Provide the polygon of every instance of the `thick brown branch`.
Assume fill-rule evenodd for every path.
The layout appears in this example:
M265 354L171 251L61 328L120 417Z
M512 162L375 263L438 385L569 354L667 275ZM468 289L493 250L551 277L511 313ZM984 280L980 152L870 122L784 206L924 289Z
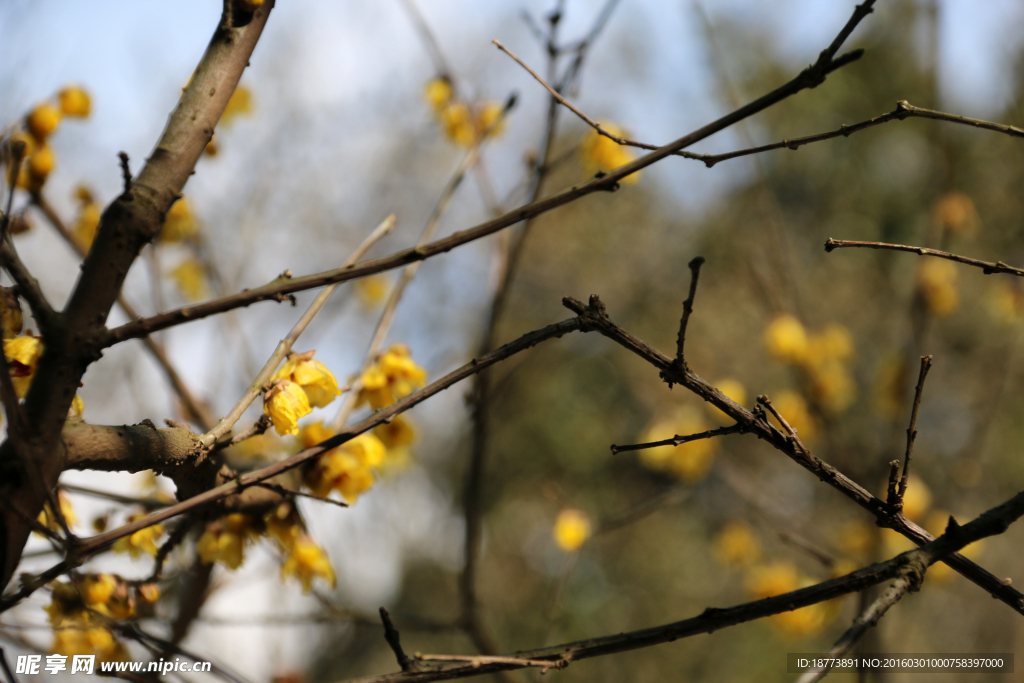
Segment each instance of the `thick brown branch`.
M980 268L985 274L1004 273L1024 277L1024 269L1013 267L1001 261L995 262L989 262L929 248L914 246L879 242L846 240L838 240L830 238L825 243L826 253L838 248L863 248L902 251L908 252L923 256L933 256Z
M84 562L87 558L109 547L117 540L150 526L223 500L273 478L310 460L383 423L453 385L515 354L526 350L546 340L559 337L582 328L583 322L578 318L571 318L526 334L488 354L475 359L388 407L380 410L350 428L323 442L269 466L239 476L230 481L197 494L181 502L150 514L126 525L84 540L77 548L73 556L50 568L13 595L0 603L0 612L13 605L53 578ZM116 435L102 434L116 445ZM157 436L144 434L143 438L153 438L160 442ZM155 433L165 431L152 429Z

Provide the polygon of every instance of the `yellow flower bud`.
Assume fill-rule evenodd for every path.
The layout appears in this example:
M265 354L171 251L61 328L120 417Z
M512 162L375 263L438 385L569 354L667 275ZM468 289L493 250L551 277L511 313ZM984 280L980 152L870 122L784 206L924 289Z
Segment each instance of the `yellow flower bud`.
M25 125L32 136L40 143L44 142L56 129L60 122L61 116L61 112L51 104L47 103L42 103L34 108L26 118Z
M297 423L298 419L312 412L306 393L299 385L289 379L277 379L264 397L264 415L270 417L278 435L297 434L299 430Z
M564 509L557 516L553 529L553 537L560 548L568 553L578 550L591 535L591 524L586 514L576 509Z
M38 364L39 359L43 352L43 346L39 338L29 335L25 335L3 340L4 352L10 366L10 372L15 390L19 398L24 398L27 393Z
M61 90L58 95L61 113L66 116L85 118L89 116L91 109L91 102L89 94L82 88L78 86L70 86Z
M806 332L802 324L792 315L784 314L776 317L765 330L764 340L768 353L774 358L781 361L794 364L801 363L807 358L808 350L808 340Z
M580 155L585 169L588 174L611 171L632 161L635 155L629 148L590 128L584 135L580 143ZM625 132L613 124L606 122L601 122L602 128L612 135L621 138L626 136ZM642 173L638 171L620 180L625 184L632 184L638 182Z
M332 587L336 585L336 578L329 559L324 551L308 536L302 536L294 541L282 566L281 573L282 580L294 575L302 585L304 594L312 591L313 580L318 577L327 581Z
M452 97L453 93L451 82L446 78L436 78L427 83L424 94L426 100L433 112L438 113L449 103Z
M274 375L274 379L289 379L299 385L306 392L309 403L312 407L321 408L331 403L335 397L342 393L334 376L324 364L312 358L315 350L300 354L291 354L280 370Z

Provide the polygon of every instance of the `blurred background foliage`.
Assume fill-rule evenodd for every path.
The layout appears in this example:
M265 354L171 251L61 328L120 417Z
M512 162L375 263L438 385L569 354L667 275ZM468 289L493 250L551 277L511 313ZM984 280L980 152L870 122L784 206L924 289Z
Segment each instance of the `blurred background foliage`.
M667 353L673 348L692 257L706 257L686 345L690 367L749 408L760 393L771 397L817 455L880 495L890 461L901 457L919 356L935 357L922 404L907 515L937 535L950 514L965 521L1022 489L1021 360L1024 296L1017 280L910 254L821 248L828 237L896 242L944 249L988 260L1024 264L1023 164L1014 138L913 118L809 146L723 162L708 171L698 161L666 160L731 179L710 201L694 201L676 176L648 174L614 194L588 197L535 221L496 337L500 343L569 315L560 298L600 294L615 322ZM599 336L578 334L545 344L496 368L484 489L484 534L478 583L481 616L504 652L657 625L819 581L905 550L910 544L877 529L866 514L763 443L737 434L665 450L612 453L610 445L669 438L723 424L701 401L661 382L654 370ZM237 124L223 132L186 191L191 200L159 248L166 293L145 273L133 273L128 295L157 309L267 280L286 266L300 273L337 266L383 210L399 212L399 229L372 253L379 256L414 241L457 154L445 136L465 144L473 111L443 113L434 84L414 115L394 93L366 101L381 126L352 132L338 108L304 109L290 105L286 58L247 84ZM345 512L300 502L314 537L328 549L340 586L320 601L277 586L276 557L255 553L237 573L215 571L214 592L186 645L214 647L258 681L282 673L325 682L395 669L372 609L386 602L409 652L474 652L471 642L456 628L462 525L459 502L470 446L468 390L460 387L411 412L417 433L409 458ZM893 110L896 100L941 110L936 3L891 0L854 35L869 51L859 62L693 151L717 152L830 130ZM668 645L574 664L552 675L567 680L786 680L784 653L827 649L857 612L857 596ZM405 342L434 379L475 351L487 315L494 240L427 262L401 308L389 340ZM864 643L871 652L1010 652L1024 645L1024 631L1011 611L944 567L934 567L922 588L892 610ZM161 335L215 411L227 408L295 317L294 309L256 308ZM693 10L718 102L693 106L701 112L732 109L792 77L795 68L772 32L709 4ZM149 388L163 381L137 348L118 347L85 379L86 420L112 422L180 415L171 398ZM302 341L343 380L356 370L393 275L357 287L329 304ZM509 207L521 198L524 146L536 144L542 116L528 104L515 111L488 164ZM85 195L57 163L52 194L80 238L118 181L115 175ZM582 180L588 165L577 152L586 128L563 110L553 157L563 159L542 186L549 193ZM68 255L36 226L20 240L52 292L69 287ZM1015 528L966 551L997 576L1013 577L1024 532ZM455 64L465 96L489 113L506 95L478 64ZM465 188L441 225L457 230L487 216L488 197ZM1019 125L1024 72L1017 67L993 121ZM622 81L644 57L635 37L596 44L623 64ZM299 442L269 438L235 457L279 456ZM376 157L365 169L344 158L324 138ZM320 623L324 600L363 617ZM618 87L603 71L583 78L583 91ZM256 623L266 613L290 614L296 621ZM337 188L336 180L357 177L356 189ZM612 20L630 25L626 6ZM299 39L277 36L275 50ZM188 78L164 82L172 92Z

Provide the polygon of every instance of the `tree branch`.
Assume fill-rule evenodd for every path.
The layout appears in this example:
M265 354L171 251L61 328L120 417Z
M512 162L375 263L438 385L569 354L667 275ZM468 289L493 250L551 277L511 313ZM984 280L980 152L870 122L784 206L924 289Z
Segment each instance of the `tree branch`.
M818 87L830 73L859 59L864 51L858 48L837 58L826 58L827 50L822 53L817 62L780 87L695 131L607 173L602 173L585 183L568 188L543 199L529 203L491 220L436 241L355 266L341 268L296 278L279 278L265 285L199 304L177 309L125 324L97 336L99 346L108 346L180 324L267 300L284 301L288 294L333 284L396 268L443 253L564 205L590 194L616 190L620 180L777 103L805 89ZM836 40L846 35L869 11L875 0L866 0L855 12Z
M958 255L938 250L922 247L879 242L844 240L838 240L830 238L825 243L826 253L838 248L863 248L902 251L923 255L939 257L967 265L981 268L985 274L1004 273L1024 277L1024 269L1013 267L1001 261L995 262L989 262Z

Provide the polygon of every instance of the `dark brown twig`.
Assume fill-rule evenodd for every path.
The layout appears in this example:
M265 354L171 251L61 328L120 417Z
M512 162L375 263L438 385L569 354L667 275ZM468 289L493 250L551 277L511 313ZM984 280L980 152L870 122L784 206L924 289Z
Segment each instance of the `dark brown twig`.
M677 345L676 362L681 365L685 363L684 356L684 350L685 336L689 320L693 310L693 306L697 287L700 270L705 261L704 256L697 256L689 262L688 266L691 272L691 276L688 295L687 299L683 303L683 309L677 339Z
M1020 493L1005 503L984 513L967 525L949 531L940 538L888 560L812 586L774 597L721 609L709 608L697 617L649 628L520 652L507 656L514 661L485 663L475 662L418 672L402 672L359 679L351 683L422 683L468 677L529 666L525 660L557 662L561 661L572 662L583 659L639 649L696 635L709 633L730 626L793 610L859 591L894 578L906 578L909 589L917 588L928 566L970 543L987 536L1001 533L1024 514L1024 493Z
M131 190L132 178L129 162L129 157L127 153L121 150L118 154L123 181L123 191L126 193Z
M743 429L740 425L731 425L733 426L718 428L686 436L677 435L669 439L659 441L627 445L612 445L611 450L614 455L623 452L634 451L665 446L677 446L694 441L730 434L738 433L742 433Z
M905 575L899 577L878 596L854 621L850 627L821 658L824 659L841 658L853 648L870 627L874 627L886 612L910 591L914 590L919 586L920 578L912 575ZM827 666L820 669L809 669L798 679L796 683L815 683L825 677L832 667Z
M898 508L902 508L903 500L906 491L913 448L917 434L916 425L917 418L922 396L924 383L932 362L932 355L921 356L921 360L918 380L915 390L915 395L909 425L907 431L907 441L903 468L895 503Z
M347 508L350 506L343 501L336 500L331 498L320 496L307 492L288 488L278 484L266 482L261 482L258 486L278 493L283 496L290 498L296 496L331 504L343 508Z
M349 280L389 270L438 255L569 203L596 192L614 191L622 179L779 102L803 90L819 86L829 74L859 59L863 54L863 49L857 49L835 58L827 57L831 48L822 53L817 62L780 87L714 121L627 164L592 179L512 210L496 218L430 243L357 265L300 277L279 278L265 285L202 303L177 309L127 323L99 335L97 343L106 346L181 324L267 300L284 301L289 294ZM869 11L875 0L866 0L855 12L837 39L844 37Z
M914 246L879 242L846 240L838 240L830 238L825 243L826 253L838 248L864 248L903 251L920 255L933 256L980 268L985 274L1004 273L1024 277L1024 269L1013 267L1001 261L989 262L929 248Z
M382 605L379 609L380 617L384 627L385 640L394 653L398 663L402 671L406 672L419 670L413 660L407 656L401 645L399 632L392 623L389 613Z
M751 413L727 397L688 368L680 369L671 359L617 325L609 319L602 303L598 297L592 295L589 306L569 297L563 298L563 304L578 314L583 322L582 330L598 332L642 358L659 370L664 381L683 386L728 415L749 432L768 443L814 475L872 514L885 526L894 530L921 546L935 538L900 513L894 514L887 504L831 465L818 458L797 439L780 431L765 419L764 414ZM942 559L946 564L1019 613L1024 614L1024 595L991 573L958 553Z

